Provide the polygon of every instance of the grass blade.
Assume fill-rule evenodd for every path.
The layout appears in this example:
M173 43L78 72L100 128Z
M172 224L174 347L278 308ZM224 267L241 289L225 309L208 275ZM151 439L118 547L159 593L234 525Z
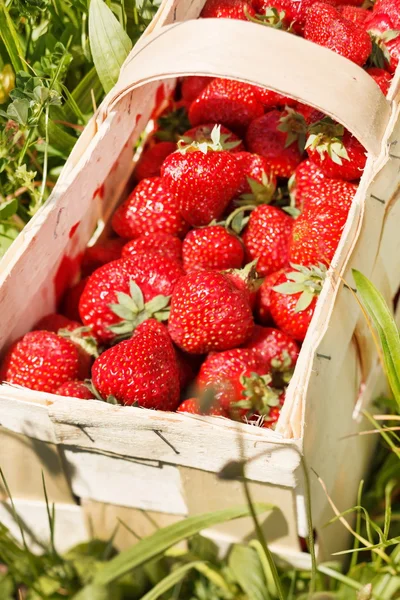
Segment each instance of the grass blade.
M122 65L129 53L132 47L132 42L115 16L103 0L91 0L89 10L89 37L91 50L96 70L105 92L109 92L118 80L119 72Z
M5 0L0 0L0 35L6 48L15 72L22 71L28 71L28 68L24 60L22 60L23 53L15 27L4 1Z
M385 368L386 372L392 392L400 408L400 336L395 322L383 297L373 284L363 275L358 271L353 268L353 275L357 288L357 293L361 299L378 333L383 351Z
M78 106L80 111L84 115L89 115L92 111L92 97L91 93L93 90L93 95L97 102L101 99L103 89L95 68L94 66L82 79L71 93L63 107L66 121L72 121L76 113L75 107Z
M250 510L248 506L222 510L207 514L194 516L159 530L153 534L117 556L99 570L94 579L94 584L107 585L131 570L152 559L157 557L169 548L205 529L217 524L249 515ZM269 511L271 506L264 504L255 504L254 509L259 513ZM81 600L80 592L73 600Z
M172 571L168 576L163 579L154 587L146 594L140 600L156 600L175 585L179 583L187 574L190 570L204 564L199 561L195 561L182 566Z

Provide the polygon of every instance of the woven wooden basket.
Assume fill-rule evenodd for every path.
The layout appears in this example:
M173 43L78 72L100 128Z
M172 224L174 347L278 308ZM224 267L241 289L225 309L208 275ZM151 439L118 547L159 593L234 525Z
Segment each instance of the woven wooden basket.
M346 127L367 148L368 160L348 220L303 347L276 430L259 429L220 418L161 412L62 398L5 384L0 386L0 418L4 468L15 496L29 503L41 500L40 469L43 464L51 499L73 505L79 497L80 507L99 535L113 529L118 514L146 534L149 525L141 512L142 508L163 524L194 514L245 502L240 483L217 480L216 474L230 459L251 458L247 470L254 498L280 507L262 523L273 550L295 564L307 565L308 556L301 552L299 537L307 534L302 456L310 468L313 519L321 559L346 546L346 533L342 525L322 528L333 512L315 473L322 478L332 499L341 511L354 504L359 483L366 471L374 445L371 436L357 436L366 426L361 414L385 387L371 339L349 287L354 287L350 268L356 268L374 281L390 303L400 283L398 220L400 205L396 201L400 179L400 124L397 97L400 74L398 70L387 98L364 70L329 50L292 35L248 22L218 19L196 20L205 0L165 0L151 25L124 63L119 80L85 130L72 153L46 206L38 212L2 260L0 280L0 344L3 349L31 328L38 319L55 309L57 295L68 283L97 225L97 236L124 195L133 166L132 149L155 110L174 87L177 76L206 75L229 78L263 86L316 107ZM253 527L249 518L207 532L222 544L251 536ZM279 57L279 61L265 61L268 52Z

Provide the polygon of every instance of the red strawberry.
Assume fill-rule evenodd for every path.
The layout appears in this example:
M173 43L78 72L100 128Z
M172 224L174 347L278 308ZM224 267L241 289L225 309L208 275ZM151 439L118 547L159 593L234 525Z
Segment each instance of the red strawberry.
M293 224L293 219L284 212L277 208L266 205L260 205L251 213L249 221L243 235L243 241L248 261L258 259L257 266L257 270L263 277L287 265L288 261L288 252L287 248Z
M67 290L62 301L61 306L61 311L65 316L74 321L80 321L79 307L79 303L80 297L86 285L88 278L84 278L79 282L72 287Z
M305 23L304 32L304 38L325 47L326 47L352 61L360 66L364 65L372 51L372 45L370 37L362 27L347 19L334 7L321 2L317 2L308 10Z
M139 254L128 259L119 259L101 267L90 276L80 300L79 308L81 317L84 324L92 328L93 333L100 341L105 342L113 340L118 335L126 335L132 332L138 324L154 315L161 320L168 318L167 309L169 298L178 280L184 273L183 269L178 262L167 256L155 253L150 255Z
M278 397L279 404L275 406L270 406L268 414L262 415L256 413L248 418L247 417L244 419L247 424L264 428L275 429L275 427L280 415L282 406L283 406L285 399L285 392L282 392Z
M257 269L257 260L249 263L240 269L233 269L225 270L224 273L231 281L247 298L251 308L254 309L256 301L257 292L261 285L262 279L260 274Z
M201 361L201 357L193 355L190 355L180 349L174 345L174 347L179 373L180 389L183 390L191 383L192 383L199 369Z
M342 15L342 16L351 21L361 26L365 23L365 20L369 17L370 13L368 10L360 7L349 4L345 4L347 5L340 6L338 10Z
M282 274L271 291L271 302L270 307L272 316L277 326L285 333L301 343L304 339L313 315L317 299L322 287L326 274L326 269L322 264L317 267L313 267L309 269L304 267L289 268L286 272Z
M82 381L78 380L73 380L65 383L58 387L54 394L58 395L68 397L83 399L95 399L95 397L86 385Z
M294 173L293 177L290 181L290 192L295 201L295 206L302 212L307 200L310 195L315 196L318 192L319 186L325 178L325 176L321 170L316 164L309 160L305 160L299 164Z
M331 119L327 117L315 124L310 129L310 134L307 140L306 147L308 155L312 162L318 166L326 177L337 179L343 179L349 181L360 178L366 163L367 156L365 150L358 140L347 131L342 125L334 123Z
M263 360L268 372L274 369L288 371L293 370L297 361L299 350L298 345L292 337L275 328L267 328L256 325L251 337L243 347L253 350L259 354Z
M180 279L176 286L172 297L168 328L173 341L181 348L189 353L200 354L215 350L225 350L243 344L250 336L254 326L252 314L247 295L236 287L227 275L214 271L191 272Z
M241 375L247 373L252 373L263 375L267 373L263 360L257 353L252 350L241 348L235 348L221 352L213 352L209 354L203 363L196 381L199 390L202 391L209 389L214 392L217 403L226 411L230 409L232 404L244 399L242 395L243 390L243 386L240 380Z
M319 0L254 0L253 5L258 13L265 14L267 10L273 7L280 15L284 25L287 27L291 26L295 32L302 34L308 11L310 7ZM337 5L343 3L339 0L327 0L327 4ZM352 0L361 4L363 0ZM350 4L351 0L347 3Z
M382 68L372 67L366 70L366 72L371 75L371 76L380 88L383 94L386 96L389 90L391 83L392 79L392 75Z
M14 343L8 351L0 368L0 381L5 381L23 386L33 390L53 393L65 382L75 379L80 379L88 376L87 365L81 365L79 349L68 340L61 337L52 332L39 330L30 332Z
M224 227L219 225L191 230L187 235L183 243L182 249L183 259L183 265L186 272L198 270L224 270L232 268L239 268L243 265L244 255L243 246L239 238L235 235L231 233Z
M104 399L111 397L120 404L127 405L137 404L141 407L162 410L172 411L177 408L179 401L179 374L174 350L166 328L161 324L154 325L151 319L140 325L131 339L122 342L105 351L95 362L92 369L92 378L95 388Z
M86 248L81 265L82 273L86 276L91 274L95 270L104 264L116 260L121 257L122 249L125 242L121 239L118 238L114 239L109 239L95 243L93 246Z
M203 143L205 142L212 143L211 133L215 127L215 124L205 124L199 125L190 129L183 134L183 140L189 144L193 142ZM239 137L222 125L220 125L220 141L223 146L229 145L227 149L232 153L242 152L245 149L243 144Z
M192 104L189 110L189 120L193 126L211 122L219 123L239 133L244 133L250 122L264 114L263 105L258 101L254 92L254 86L236 81L216 78L208 85Z
M157 143L149 146L144 149L135 168L134 175L136 180L138 181L155 177L160 176L160 169L163 162L167 156L176 150L176 143L168 141L161 141Z
M399 62L400 52L400 36L399 32L400 24L397 19L384 13L374 10L368 19L365 20L364 26L371 38L373 43L373 47L371 57L371 63L375 66L386 69L393 74L395 71ZM395 27L396 21L399 24Z
M279 177L290 177L297 166L301 161L302 153L299 149L295 136L291 141L290 133L287 130L283 131L279 128L287 126L283 122L289 114L288 110L282 113L278 110L273 110L252 121L247 131L246 138L246 143L249 150L254 153L265 157L268 161L275 175ZM304 121L304 135L306 130L306 124ZM291 145L286 146L289 140Z
M212 143L202 143L194 142L188 146L182 144L179 150L168 157L162 165L162 175L170 192L174 197L185 220L194 226L208 225L212 220L220 217L233 197L238 187L241 176L239 167L233 155L223 148L220 142L220 129L216 126L212 133Z
M116 210L112 219L112 226L118 235L127 239L131 239L147 233L160 231L182 237L188 232L189 226L180 214L177 200L169 190L164 179L159 177L142 180L136 187L125 202ZM167 160L176 154L172 154Z
M256 302L256 313L261 323L265 325L272 325L272 318L270 310L271 296L271 290L281 275L285 271L282 269L267 276L262 283L258 291Z
M254 17L255 12L250 3L245 0L207 0L200 16L203 18L229 18L234 19L247 20L246 13Z
M194 101L207 86L211 82L213 78L205 76L188 76L183 79L181 86L181 94L184 101L190 103Z
M191 398L182 402L178 407L177 412L181 412L200 415L221 416L228 416L226 411L219 406L212 406L209 408L203 408L199 399L197 398Z
M376 0L373 10L373 14L381 14L389 18L392 24L391 29L400 29L400 4L399 0Z
M349 207L347 202L344 205L337 203L329 205L323 205L307 212L300 216L296 221L293 227L292 234L292 238L289 245L289 258L291 263L309 266L321 263L329 265L334 255L340 240L347 218Z
M45 316L40 319L34 326L33 330L39 330L50 331L56 333L61 329L65 329L74 330L83 326L80 322L71 320L63 315L57 313L53 313Z
M242 178L236 193L239 196L243 194L252 194L260 201L264 200L266 202L270 201L276 189L276 178L272 172L271 166L266 158L258 155L247 152L239 152L234 155L241 170Z
M357 190L357 185L346 181L325 178L319 186L309 190L307 197L304 199L303 210L304 215L307 213L313 215L318 210L327 208L329 210L334 207L342 211L347 215L351 205L352 201Z
M265 108L271 108L288 106L292 106L296 105L296 100L290 98L268 89L254 86L254 93L258 101L262 103Z
M170 234L159 231L159 232L144 234L135 239L130 241L123 246L122 255L123 258L128 258L134 255L149 252L157 252L179 261L182 259L182 243L179 238Z

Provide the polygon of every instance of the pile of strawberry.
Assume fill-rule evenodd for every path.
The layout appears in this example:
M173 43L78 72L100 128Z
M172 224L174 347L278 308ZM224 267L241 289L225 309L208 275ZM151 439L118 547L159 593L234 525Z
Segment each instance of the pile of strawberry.
M326 274L337 247L366 161L365 149L348 131L318 111L274 92L231 80L192 77L182 80L155 125L154 135L144 148L135 172L137 183L129 197L113 214L112 227L117 237L102 241L87 249L81 266L82 280L66 293L59 313L45 316L34 329L10 347L0 369L0 379L36 390L85 399L96 398L124 405L136 405L147 408L224 416L266 427L274 427ZM361 66L379 57L381 66L366 69L386 94L397 61L400 44L395 28L400 26L400 3L393 0L377 0L372 12L360 7L361 1L271 0L207 0L202 17L225 17L255 20L265 25L280 27L337 51Z

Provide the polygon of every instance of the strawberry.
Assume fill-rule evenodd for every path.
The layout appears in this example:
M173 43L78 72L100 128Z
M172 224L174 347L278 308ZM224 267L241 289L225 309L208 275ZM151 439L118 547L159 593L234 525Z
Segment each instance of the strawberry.
M243 0L207 0L202 11L200 16L203 18L229 18L234 19L247 20L246 14L253 16L255 15L255 11L250 2Z
M254 93L258 101L262 103L264 107L269 109L271 108L289 106L293 106L296 104L296 100L290 98L268 89L254 86Z
M192 103L212 80L213 78L205 76L188 76L183 79L181 86L181 93L182 97L185 102Z
M141 407L161 410L172 411L177 408L179 401L179 377L175 354L170 338L166 329L163 325L150 319L139 326L131 339L123 341L102 353L95 362L92 369L92 378L93 384L100 395L105 399L112 399L122 405L129 405L136 404Z
M243 291L238 289L227 275L214 271L208 271L193 272L180 279L175 288L172 297L168 328L173 341L181 348L189 353L200 354L215 350L226 350L244 343L251 335L254 324L248 297Z
M372 51L370 61L374 66L387 70L393 75L399 62L400 52L400 32L399 34L400 23L395 27L397 19L392 17L387 14L374 10L370 16L364 23L364 27L368 32L372 41Z
M233 197L238 187L241 177L240 169L233 155L223 148L220 139L220 130L217 126L213 129L211 143L204 143L194 142L189 145L178 143L179 150L168 157L164 162L162 168L162 176L170 192L179 206L180 211L184 219L193 226L199 226L208 225L212 220L220 217Z
M270 374L262 375L252 371L246 371L241 374L237 387L240 393L240 400L232 403L230 408L231 418L249 423L254 422L254 419L262 418L262 424L266 419L271 421L271 425L274 420L271 416L271 412L275 415L276 408L280 411L281 404L283 404L282 393L278 390L273 388L273 383Z
M181 391L185 389L194 379L199 369L201 361L201 357L193 355L190 355L180 349L174 345L175 354L178 366L180 387Z
M349 4L341 6L338 9L342 16L348 20L353 22L360 26L362 26L370 15L370 11L366 9L356 6Z
M306 334L314 312L318 296L322 288L323 282L326 276L326 267L320 265L309 268L293 265L292 268L287 269L278 279L271 291L271 299L270 308L273 319L277 326L285 333L301 343L304 339Z
M309 190L308 194L304 201L303 208L303 215L311 213L311 217L317 211L326 209L329 210L334 207L342 211L347 215L354 197L357 190L357 185L346 181L325 178L319 186Z
M240 269L233 269L225 270L224 273L230 280L246 297L252 310L254 310L258 290L260 287L263 280L257 269L257 260L256 260L249 263Z
M291 130L291 125L286 122L287 117L291 117L294 113L289 108L282 113L278 110L273 110L252 121L247 131L246 138L246 143L250 152L263 156L267 159L274 174L278 177L290 177L293 172L302 159L302 151L295 142L297 138L297 132ZM301 135L304 135L306 130L306 124L304 120L302 127Z
M372 67L365 70L374 80L380 88L383 94L386 96L389 90L391 83L392 79L392 75L382 68Z
M87 365L81 366L79 349L72 343L50 331L37 330L27 333L10 347L4 359L0 369L0 380L26 387L33 390L53 393L64 383L71 380L85 378L88 374Z
M400 29L400 4L399 0L376 0L373 10L373 14L383 15L388 18L389 18L392 24L391 29Z
M97 339L103 342L112 341L117 335L122 336L130 334L140 323L154 315L161 320L168 318L167 309L169 298L178 280L184 273L183 269L178 262L165 255L155 253L146 255L140 254L133 256L129 259L120 259L107 264L99 268L90 276L80 300L79 309L83 324L92 328L93 333Z
M37 330L50 331L56 333L61 329L65 329L67 328L72 331L83 326L80 322L71 320L63 315L56 313L52 313L43 317L37 322L33 328L33 330Z
M322 263L329 265L336 251L346 222L349 209L349 204L348 200L341 203L340 202L318 206L300 216L296 221L293 227L291 239L289 245L289 262L308 266Z
M117 234L126 239L132 239L146 233L160 231L181 237L185 235L189 228L179 211L178 203L175 197L169 190L165 180L160 177L141 180L128 198L115 212L112 219L112 227ZM176 154L172 154L167 160Z
M320 168L326 177L351 181L360 178L366 163L366 151L357 139L341 125L333 122L330 118L327 117L311 126L309 130L310 134L307 140L306 149L310 160Z
M306 21L307 13L311 6L319 0L253 0L254 7L258 13L265 14L271 6L278 12L284 25L286 28L290 27L297 33L303 34L304 26ZM341 0L327 0L327 3L334 5L341 4ZM360 3L364 0L352 0ZM351 0L347 3L351 4Z
M288 242L290 237L293 224L293 219L280 209L267 205L261 205L253 210L243 235L243 241L245 248L247 259L252 260L258 259L257 265L257 269L261 276L265 276L285 266L288 262Z
M73 321L80 321L79 307L79 303L80 297L86 285L88 278L84 278L73 286L67 290L62 301L60 311L67 317Z
M209 390L214 392L216 401L224 410L229 411L232 404L242 400L243 385L240 381L241 375L245 373L255 373L259 375L265 375L267 371L264 365L264 361L257 353L252 350L241 348L236 348L220 352L213 352L209 354L203 363L196 381L198 389L202 392Z
M309 196L318 194L319 185L325 178L325 176L321 170L316 164L309 160L304 160L299 164L294 173L292 178L289 183L290 192L295 201L295 206L302 212Z
M158 232L143 234L137 238L125 244L122 251L122 258L128 258L134 255L149 252L157 252L168 256L178 261L182 260L182 243L179 238L168 233L158 231Z
M90 275L95 270L104 264L116 260L121 257L122 249L125 242L121 239L117 238L115 239L107 239L103 241L96 242L93 246L86 248L81 265L81 269L84 276Z
M198 270L223 270L233 268L239 268L243 265L244 255L243 246L239 238L224 227L220 225L216 225L193 230L188 233L182 245L183 265L186 272Z
M198 398L191 398L183 401L178 407L177 412L187 413L200 415L219 416L228 416L226 411L217 405L208 407L203 407L202 404Z
M271 296L271 290L275 284L278 279L284 271L283 269L279 270L279 271L272 273L265 278L262 283L258 291L256 302L256 314L260 322L265 325L272 325L272 318L270 310Z
M188 118L188 112L189 104L184 100L175 101L174 99L170 99L167 108L158 116L155 127L154 134L155 139L165 142L165 141L176 143L184 132L190 127L190 122Z
M65 383L58 387L54 394L58 395L68 397L83 399L95 399L95 397L86 385L82 381L78 380L73 380Z
M212 143L211 134L216 124L205 124L199 125L190 129L184 133L182 139L189 144L193 142L203 143L205 142ZM231 153L243 152L245 149L243 144L239 137L222 125L220 125L220 141L222 146L229 144L229 149Z
M364 29L355 23L345 18L335 7L322 2L318 2L313 4L307 12L304 30L304 37L308 40L320 45L326 47L335 52L361 66L364 65L372 51L372 45L370 37Z
M254 92L254 86L236 81L216 78L209 84L191 105L189 111L189 120L193 126L211 122L219 123L239 133L244 133L250 122L264 114L263 105L258 101Z
M255 196L258 201L262 201L269 202L274 194L276 187L276 178L271 171L271 167L267 159L261 156L247 152L236 152L235 157L241 170L242 178L236 193L239 196L245 194L251 194Z
M299 347L295 340L290 336L275 328L267 328L256 325L251 337L243 347L253 350L260 355L268 372L274 369L278 370L293 371L296 364L299 352Z
M161 141L149 146L144 149L135 168L134 175L137 181L159 176L160 174L160 169L163 162L167 156L176 150L176 143L168 141Z
M282 406L283 406L285 399L285 392L278 395L278 404L270 406L269 409L268 414L263 414L255 413L249 417L245 417L244 420L247 424L264 428L275 429L275 427L280 415Z

